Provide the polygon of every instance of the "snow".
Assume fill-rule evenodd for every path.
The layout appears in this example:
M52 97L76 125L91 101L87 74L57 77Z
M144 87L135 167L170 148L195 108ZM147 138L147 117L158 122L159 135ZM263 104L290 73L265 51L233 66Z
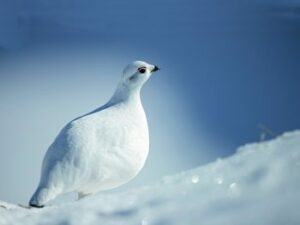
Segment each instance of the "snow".
M101 193L95 196L86 198L82 200L61 205L54 205L39 209L28 209L0 201L0 224L28 225L59 224L64 225L75 224L103 224L108 225L125 224L158 225L181 224L213 225L218 224L227 225L254 225L289 225L300 224L299 204L300 194L300 131L293 131L285 134L273 140L259 143L248 144L239 148L233 156L223 159L219 159L208 165L165 178L155 184L116 193Z

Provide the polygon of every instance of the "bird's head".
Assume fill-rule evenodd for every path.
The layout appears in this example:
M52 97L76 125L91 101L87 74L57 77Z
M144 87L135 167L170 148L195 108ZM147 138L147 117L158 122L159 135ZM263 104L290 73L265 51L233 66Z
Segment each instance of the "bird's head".
M140 87L149 79L153 72L154 72L160 69L155 65L150 64L142 61L135 61L126 66L127 67L123 70L122 83L131 88Z
M137 92L139 97L139 92L144 83L151 77L152 73L160 69L155 65L150 64L142 61L135 61L128 65L127 65L123 71L123 74L121 79L114 94L110 100L110 103L113 104L120 101L125 101L123 100L133 97Z

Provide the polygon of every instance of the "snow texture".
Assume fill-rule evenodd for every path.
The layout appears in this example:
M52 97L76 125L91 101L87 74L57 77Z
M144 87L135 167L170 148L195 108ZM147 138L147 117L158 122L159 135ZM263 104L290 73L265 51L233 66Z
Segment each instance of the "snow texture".
M246 145L238 149L234 155L225 159L220 159L210 164L174 176L166 177L156 184L117 193L101 193L95 196L86 198L82 200L57 206L53 205L42 209L28 209L0 201L0 225L12 224L16 225L55 224L65 225L74 224L100 224L111 225L122 224L161 225L178 224L213 225L217 224L228 225L283 225L293 225L300 224L299 204L300 196L300 131L287 133L273 140L264 142Z

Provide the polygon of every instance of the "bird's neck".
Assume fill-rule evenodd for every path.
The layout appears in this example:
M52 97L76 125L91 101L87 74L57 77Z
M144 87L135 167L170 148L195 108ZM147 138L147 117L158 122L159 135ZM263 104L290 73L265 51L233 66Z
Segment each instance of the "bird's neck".
M111 104L117 104L121 102L140 102L140 93L141 87L138 87L130 88L126 85L122 83L120 83L117 87L116 91L115 92L111 98L109 102Z

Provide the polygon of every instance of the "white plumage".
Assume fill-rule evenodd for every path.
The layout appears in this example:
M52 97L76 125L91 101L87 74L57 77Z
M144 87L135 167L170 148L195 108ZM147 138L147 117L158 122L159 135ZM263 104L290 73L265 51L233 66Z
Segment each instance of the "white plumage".
M49 148L43 160L42 170L40 182L29 204L34 207L41 207L49 201L61 194L71 192L78 192L80 197L116 187L128 182L142 169L148 154L149 146L149 139L147 121L140 98L140 91L142 86L149 78L154 71L158 70L158 67L141 61L135 61L126 67L123 72L123 75L114 94L108 103L92 112L71 121L64 127Z

